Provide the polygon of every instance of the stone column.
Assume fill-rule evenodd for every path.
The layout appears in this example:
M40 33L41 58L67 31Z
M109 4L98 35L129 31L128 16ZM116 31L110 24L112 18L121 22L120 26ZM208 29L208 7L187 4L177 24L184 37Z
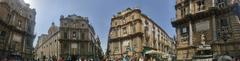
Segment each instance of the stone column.
M189 13L193 13L192 12L193 5L192 0L190 0L189 3L190 7L189 5Z
M217 37L216 32L216 19L214 14L212 17L212 24L213 32L212 30L213 34L213 40L214 42L217 38L216 35Z
M212 0L212 7L215 7L215 0Z
M193 36L192 27L192 21L189 21L189 44L192 45L193 44L192 41L193 37L192 39Z

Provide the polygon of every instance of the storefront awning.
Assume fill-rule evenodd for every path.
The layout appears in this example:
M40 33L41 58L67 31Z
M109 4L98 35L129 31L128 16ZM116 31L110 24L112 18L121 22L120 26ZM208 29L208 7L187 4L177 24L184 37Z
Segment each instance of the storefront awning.
M216 60L221 61L232 61L233 60L230 56L224 55L222 56L221 56Z

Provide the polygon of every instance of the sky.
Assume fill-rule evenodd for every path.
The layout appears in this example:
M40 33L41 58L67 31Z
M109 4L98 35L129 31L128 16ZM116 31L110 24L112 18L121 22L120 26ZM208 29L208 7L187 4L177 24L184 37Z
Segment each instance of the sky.
M36 9L37 14L35 19L36 21L35 32L38 36L42 34L47 34L47 32L52 22L59 26L60 20L59 20L61 15L67 16L68 15L74 14L79 15L84 17L88 17L90 23L94 28L96 33L99 37L101 41L101 48L102 46L104 52L106 51L107 47L107 43L108 39L107 39L110 26L111 19L113 15L117 14L117 12L124 10L127 8L137 7L141 9L142 13L146 14L149 17L167 32L171 37L175 35L175 29L172 27L171 22L171 18L175 18L175 10L174 6L175 4L175 0L23 0L27 3L30 4L30 7ZM35 48L37 41L37 36L34 41L33 45Z

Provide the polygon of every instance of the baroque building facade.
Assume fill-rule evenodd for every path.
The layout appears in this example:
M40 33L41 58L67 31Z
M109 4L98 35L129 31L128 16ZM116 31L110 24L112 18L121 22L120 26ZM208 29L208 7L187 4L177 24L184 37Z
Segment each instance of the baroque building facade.
M68 15L67 17L61 16L60 21L60 27L57 26L53 23L51 27L49 28L48 33L49 34L43 34L43 35L39 37L39 40L37 45L35 49L35 58L38 59L45 59L43 60L52 59L58 59L62 58L65 60L73 60L73 61L78 59L87 60L96 60L101 59L103 58L103 54L102 49L100 46L100 41L93 28L89 23L88 18L75 15Z
M161 57L164 57L164 59L171 59L173 55L174 57L175 51L175 44L172 38L159 26L151 19L147 16L145 14L141 13L141 10L136 8L127 8L127 9L120 12L118 12L118 14L112 17L111 21L111 25L110 29L109 34L108 46L106 54L109 60L126 59L130 59L134 60L135 59L137 60L143 58L143 57L148 60L155 60L154 58L154 54L161 54Z
M32 55L33 46L32 46L34 38L35 38L34 30L35 24L35 17L36 13L35 9L31 9L29 6L29 4L27 4L22 0L0 0L0 60L2 60L4 58L9 58L17 56L20 59L25 61L29 61L33 58Z
M177 38L176 36L177 44L177 60L182 61L189 61L193 60L193 57L196 56L198 48L197 46L198 46L204 43L211 46L211 53L205 53L213 55L213 60L216 59L222 55L227 55L231 56L235 60L239 59L240 55L239 51L240 51L239 45L240 41L239 42L240 37L240 33L239 28L240 30L239 18L234 11L235 10L236 10L235 4L237 4L237 0L190 0L176 0L176 7L175 5L176 13L176 18L173 22L172 20L172 26L176 28L176 32Z

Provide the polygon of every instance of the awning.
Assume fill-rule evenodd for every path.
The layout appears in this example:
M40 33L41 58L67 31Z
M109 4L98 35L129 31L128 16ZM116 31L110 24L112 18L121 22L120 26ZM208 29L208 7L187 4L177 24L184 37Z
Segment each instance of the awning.
M233 60L230 56L224 55L225 56L221 56L216 60L221 61L232 61Z
M170 55L163 52L154 50L149 50L151 51L148 51L144 54L159 54L159 55L168 57Z
M148 51L144 54L153 54L154 56L154 54L162 56L164 58L169 58L170 56L170 55L163 52L154 50L149 50L151 51Z
M163 55L165 53L153 50L149 50L151 51L148 51L144 54L158 54Z

